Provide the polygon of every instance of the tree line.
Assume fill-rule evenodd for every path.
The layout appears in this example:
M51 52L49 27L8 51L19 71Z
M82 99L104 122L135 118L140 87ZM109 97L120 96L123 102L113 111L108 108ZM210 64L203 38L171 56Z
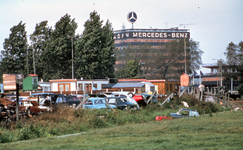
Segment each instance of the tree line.
M237 44L231 42L228 44L226 49L224 53L222 54L226 55L226 61L222 60L223 59L218 60L217 64L222 68L222 74L224 78L224 82L229 90L230 90L231 84L231 79L233 79L234 83L232 84L237 85L239 85L238 90L241 95L243 95L243 41L241 41Z
M36 73L38 77L44 79L44 81L49 81L49 79L68 78L72 78L72 68L74 68L74 74L75 78L93 79L114 78L114 70L115 58L113 50L114 49L113 30L109 20L104 24L97 12L95 11L90 13L90 18L84 23L84 30L82 34L75 34L78 25L74 18L73 20L70 15L66 14L55 24L54 28L48 26L48 21L43 21L37 24L36 24L34 32L29 36L25 30L25 24L21 20L18 25L14 26L10 29L11 32L8 39L7 37L3 44L5 48L1 51L2 55L1 66L1 73L7 73L24 74L25 76Z

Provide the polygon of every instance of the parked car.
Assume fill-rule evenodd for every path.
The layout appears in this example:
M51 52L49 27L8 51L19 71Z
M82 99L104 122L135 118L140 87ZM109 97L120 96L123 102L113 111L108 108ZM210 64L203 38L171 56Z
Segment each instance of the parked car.
M76 97L78 96L70 95L66 96L62 94L45 93L36 93L32 94L27 100L30 101L34 101L41 106L44 106L59 105L61 104L68 105L71 107L75 107L80 104L80 100Z
M114 105L109 104L109 106L107 103L104 98L89 98L85 103L85 109L103 109L107 108L109 109L110 107L114 109L117 107Z
M128 101L129 100L124 97L107 97L105 98L106 102L107 102L112 105L116 105L117 109L134 109L136 110L137 108L134 104Z
M70 95L66 96L62 94L53 94L49 95L51 96L52 105L67 105L74 108L80 104L81 103L77 97L75 96Z
M66 96L67 102L67 103L69 106L74 108L82 102L80 100L77 96L73 95L68 95Z
M171 117L176 118L187 117L200 116L198 112L196 110L186 109L182 109L182 108L176 113L171 113Z

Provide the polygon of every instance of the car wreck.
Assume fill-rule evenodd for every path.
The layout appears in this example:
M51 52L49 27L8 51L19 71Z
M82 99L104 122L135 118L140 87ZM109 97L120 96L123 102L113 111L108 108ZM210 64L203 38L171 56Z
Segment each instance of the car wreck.
M200 116L198 112L195 110L187 109L183 109L182 108L176 113L172 113L171 114L170 113L171 117L176 118L189 117Z

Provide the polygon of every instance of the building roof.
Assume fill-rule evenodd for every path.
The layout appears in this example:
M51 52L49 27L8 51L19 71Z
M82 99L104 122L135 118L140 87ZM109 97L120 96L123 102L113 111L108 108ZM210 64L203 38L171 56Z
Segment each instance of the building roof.
M164 79L158 80L154 80L140 79L118 79L118 82L123 82L127 81L136 82L152 82L150 83L159 82L163 82L167 81Z
M175 28L171 28L169 29L128 29L118 30L114 30L115 33L124 32L124 31L133 32L140 32L138 31L143 32L145 31L150 32L176 32L174 31L181 32L186 32L190 30L188 29L181 29Z
M29 76L39 76L36 74L29 74Z
M131 83L110 83L102 87L105 88L136 88L143 87L145 83L143 82L144 83L138 82L135 82Z
M109 81L109 79L52 79L54 80L49 80L49 82L70 82L83 81Z
M150 82L143 82L149 85L150 86L155 86Z
M136 83L118 83L113 86L113 88L123 88L136 87L140 87L144 86L145 83L138 83L134 82Z

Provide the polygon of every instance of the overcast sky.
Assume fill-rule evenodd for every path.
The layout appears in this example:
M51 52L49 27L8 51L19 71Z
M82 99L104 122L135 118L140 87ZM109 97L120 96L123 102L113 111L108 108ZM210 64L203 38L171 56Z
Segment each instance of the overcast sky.
M90 12L96 10L105 23L108 19L112 24L114 30L121 30L123 23L129 30L132 26L127 20L127 14L132 11L136 12L138 18L133 27L139 29L152 28L164 29L174 27L190 29L191 38L195 41L199 42L200 49L205 52L202 56L203 63L215 63L217 59L225 59L224 53L227 46L231 41L237 44L241 41L243 41L243 0L118 0L38 0L0 0L0 41L1 45L0 50L3 50L3 43L5 38L9 38L10 29L21 21L26 24L26 30L28 35L32 34L35 28L36 24L46 20L48 21L48 26L52 26L54 28L55 23L61 19L65 14L69 14L78 24L78 29L76 30L76 34L81 34L84 29L83 25L89 17ZM185 24L184 26L180 26L180 24ZM205 72L208 70L201 69Z

